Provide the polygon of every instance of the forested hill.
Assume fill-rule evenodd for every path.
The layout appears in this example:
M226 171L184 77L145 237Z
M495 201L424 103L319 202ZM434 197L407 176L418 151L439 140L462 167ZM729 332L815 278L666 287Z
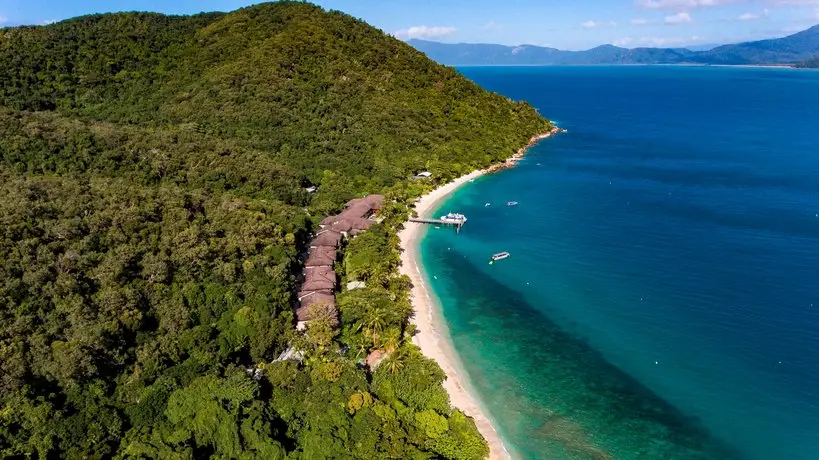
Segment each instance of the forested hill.
M0 104L19 110L53 110L65 116L154 129L184 129L219 139L230 139L246 148L274 152L280 162L315 184L322 182L324 170L343 172L349 180L367 182L371 189L397 181L420 169L441 167L446 170L453 164L480 164L503 157L524 132L543 122L527 104L511 104L505 98L485 92L453 70L435 64L414 49L349 16L336 12L325 13L310 4L263 4L226 15L208 14L191 17L170 17L148 14L122 14L81 17L46 27L3 29L0 33Z
M506 157L550 125L529 106L484 91L449 68L435 64L414 49L349 16L300 2L277 2L228 13L177 17L140 13L85 16L47 26L0 29L0 279L0 458L481 458L487 450L472 421L451 407L440 383L445 375L410 343L408 280L396 275L398 252L395 230L408 211L406 204L435 184L409 181L414 173L427 168L439 182ZM352 274L367 287L337 294L341 325L333 329L319 322L304 335L296 331L292 306L303 245L319 220L351 198L374 192L388 195L381 223L350 243L336 267L343 282ZM358 361L377 349L389 356L376 371L365 370ZM290 346L304 353L303 361L275 361ZM317 184L315 196L304 190Z

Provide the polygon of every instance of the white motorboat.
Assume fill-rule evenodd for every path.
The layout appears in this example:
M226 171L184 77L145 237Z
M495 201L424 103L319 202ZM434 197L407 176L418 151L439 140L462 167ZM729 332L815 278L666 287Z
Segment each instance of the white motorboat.
M505 259L511 256L509 252L502 252L492 255L491 259L489 263L490 265L494 263L496 261Z
M454 224L464 224L467 220L466 216L462 214L456 213L449 213L441 217L440 219L443 223Z

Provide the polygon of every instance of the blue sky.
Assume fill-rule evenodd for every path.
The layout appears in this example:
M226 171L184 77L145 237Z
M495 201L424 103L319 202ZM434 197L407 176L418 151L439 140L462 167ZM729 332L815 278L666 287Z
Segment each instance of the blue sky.
M446 42L468 42L499 43L511 45L531 44L569 49L584 49L606 43L629 47L646 46L683 46L713 43L725 43L787 35L819 23L819 0L507 0L501 1L479 0L320 0L315 2L329 9L338 9L360 18L400 38L420 38ZM178 14L188 14L203 11L228 11L257 2L242 0L0 0L0 26L44 23L90 13L139 10Z

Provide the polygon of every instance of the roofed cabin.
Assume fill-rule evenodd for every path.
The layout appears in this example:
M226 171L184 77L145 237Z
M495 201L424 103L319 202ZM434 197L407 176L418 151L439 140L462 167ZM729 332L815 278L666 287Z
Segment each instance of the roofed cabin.
M385 198L383 195L373 194L374 195L369 195L363 198L359 198L351 200L345 204L345 208L350 208L358 204L363 203L373 211L381 210Z
M343 218L332 224L331 228L346 235L354 235L367 230L373 225L373 221L360 218Z
M322 292L314 292L304 296L300 301L300 305L296 310L296 315L299 329L303 329L306 322L321 319L327 319L332 325L338 325L338 313L335 307L335 299L333 295Z
M305 268L304 272L306 278L322 278L332 280L336 280L336 274L331 266L318 266L314 267L309 267Z
M345 204L345 208L340 214L333 216L329 216L322 220L320 225L323 227L329 227L346 235L351 234L353 235L367 230L373 223L369 218L377 211L381 209L385 198L383 195L368 195L368 196L351 200Z
M332 266L337 259L337 252L334 247L325 246L311 247L308 252L308 256L304 266L309 267Z
M333 290L327 289L328 290L309 291L305 291L303 290L297 293L297 298L299 302L303 299L309 296L311 296L315 294L319 294L334 295L334 294Z
M334 291L336 284L335 280L331 280L323 278L307 278L302 285L301 288L303 292L326 291Z
M310 242L310 247L326 247L337 248L339 245L343 235L339 232L331 229L327 229L319 232L314 239Z

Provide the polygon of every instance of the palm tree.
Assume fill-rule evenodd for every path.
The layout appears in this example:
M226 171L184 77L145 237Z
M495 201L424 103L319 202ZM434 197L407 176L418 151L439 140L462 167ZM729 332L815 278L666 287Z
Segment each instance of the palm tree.
M379 347L381 334L386 324L384 311L380 308L376 307L368 310L364 316L362 325L366 336L371 338L375 347Z
M393 374L397 373L399 371L404 367L405 359L402 353L396 353L389 358L383 365Z
M401 334L399 328L389 328L384 336L383 346L385 351L389 354L394 353L399 347L401 343Z
M368 350L368 343L364 340L363 339L358 341L356 358L354 359L358 360L361 355L366 355L366 354Z

